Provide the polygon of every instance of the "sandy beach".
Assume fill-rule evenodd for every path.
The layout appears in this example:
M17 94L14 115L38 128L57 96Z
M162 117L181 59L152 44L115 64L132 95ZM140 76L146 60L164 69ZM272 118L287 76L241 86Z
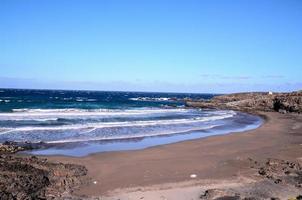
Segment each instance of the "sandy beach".
M63 1L55 0L1 0L0 5L0 72L0 200L302 200L302 0L283 1L261 0L188 1L92 0Z
M244 195L254 194L265 199L272 195L271 197L285 198L294 197L302 193L300 182L293 184L289 176L283 177L283 170L294 163L302 164L302 116L298 114L282 114L274 112L258 112L265 120L262 126L254 130L239 133L235 133L219 136L214 136L206 138L153 147L142 150L100 153L78 158L62 156L47 156L50 161L84 165L88 171L89 181L81 187L73 194L82 197L102 197L102 199L199 199L203 194L206 199L205 191L209 189L220 189L219 193L225 195L238 192ZM273 169L274 166L276 169L264 173L272 172L271 176L263 176L262 169ZM297 174L291 176L297 177Z

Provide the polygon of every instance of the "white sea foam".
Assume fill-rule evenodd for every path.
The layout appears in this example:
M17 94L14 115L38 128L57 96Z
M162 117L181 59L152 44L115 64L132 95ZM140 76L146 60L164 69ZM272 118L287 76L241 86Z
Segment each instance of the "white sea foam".
M82 116L83 115L120 115L151 114L157 113L176 112L186 112L190 110L188 109L131 109L127 110L113 109L88 109L90 110L82 109L74 109L70 108L72 109L13 109L13 113L0 113L0 116L20 116L21 114L32 115L41 115L45 114L50 115L78 115Z
M78 119L100 119L105 118L107 119L111 117L137 117L158 116L167 115L171 116L176 115L185 115L189 114L195 110L185 109L146 109L124 110L111 110L101 109L90 111L86 110L68 109L50 109L46 110L38 109L15 109L13 113L0 113L0 120L47 120L50 118ZM207 114L207 112L204 112L204 116L212 116L220 118L221 116L228 115L235 115L236 113L232 111L212 111Z
M69 98L63 98L63 100L68 101L74 99L71 97Z
M85 101L92 102L97 101L97 99L88 99Z
M60 118L69 119L97 119L115 117L130 117L134 116L140 117L168 115L174 116L175 115L184 115L189 114L197 111L190 109L183 109L177 108L179 109L131 109L127 110L107 109L83 110L85 109L13 109L13 113L0 113L0 120L37 120L46 121L50 119L56 119ZM237 114L233 111L202 111L204 116L216 116L219 118L225 115L233 115Z
M222 124L222 120L233 117L237 112L224 110L218 111L209 110L209 111L193 109L177 108L166 109L162 108L137 108L122 110L124 109L75 109L72 108L68 109L15 109L10 113L0 113L0 121L12 120L6 125L11 127L3 127L0 131L1 138L12 138L12 140L20 141L29 140L33 142L40 140L53 143L64 142L73 142L97 140L121 139L143 137L182 133L191 131L208 129ZM40 122L49 122L49 125L40 126L30 120ZM59 119L67 120L63 124L59 123Z
M156 98L148 97L139 97L135 98L129 98L129 100L138 101L169 101L173 100L171 98L163 97Z
M11 118L6 119L6 120L21 121L37 121L41 122L48 121L56 121L60 118L56 118L54 117L52 118L15 118L11 119Z
M86 110L76 109L29 109L25 108L23 109L12 109L14 113L15 112L19 112L34 113L47 113L51 112L49 113L56 112L72 112L74 111L81 112ZM6 114L4 113L0 113L1 114Z
M32 127L34 126L21 127L13 128L5 132L0 133L1 134L6 134L12 132L18 132L39 131L60 131L88 129L95 130L93 129L107 128L128 127L141 127L152 126L169 125L186 124L202 122L217 120L219 120L232 117L232 113L227 115L216 116L206 117L199 117L192 119L183 119L161 120L157 120L137 121L115 122L90 123L83 124L67 125L58 126L52 127L54 126L48 127L47 126L41 127Z
M215 127L220 126L218 125L209 125L211 126L207 126L196 128L191 128L179 131L166 131L168 130L158 132L138 134L128 135L105 136L90 138L78 138L66 139L60 140L48 141L45 143L51 143L49 144L56 143L64 143L83 142L94 141L98 141L103 140L101 141L112 140L130 139L146 137L162 136L169 135L186 133L194 131L200 131L214 128Z

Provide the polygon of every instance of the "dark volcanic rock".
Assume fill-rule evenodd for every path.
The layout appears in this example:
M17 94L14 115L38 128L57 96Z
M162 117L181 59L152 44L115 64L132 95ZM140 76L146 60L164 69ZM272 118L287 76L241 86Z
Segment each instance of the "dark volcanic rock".
M270 180L276 184L278 184L282 183L294 186L298 188L300 188L302 183L302 166L297 162L292 162L278 159L274 159L270 158L264 163L257 163L256 165L254 162L252 168L258 168L258 174L264 178Z
M190 101L186 101L186 105L190 107L195 107L217 109L228 109L244 111L275 111L284 113L289 112L293 112L302 113L302 92L293 92L291 93L274 93L276 94L268 93L242 93L232 94L226 95L216 96L210 100Z
M34 157L18 157L10 155L0 155L0 200L8 199L6 200L14 199L18 200L49 199L63 199L62 194L70 194L72 190L81 184L84 180L87 170L83 166L59 163L51 163L44 159Z
M3 154L13 154L20 151L31 150L36 149L40 149L50 147L54 144L49 144L42 142L37 143L23 142L5 141L4 143L0 144L0 155Z
M23 151L25 149L21 147L16 145L7 144L3 143L5 144L0 144L0 153L3 154L8 154L15 153L19 151Z
M284 110L288 112L295 112L302 113L302 92L297 92L295 93L290 93L276 96L274 99L274 110L277 111Z
M288 161L280 159L276 159L270 158L265 160L257 161L249 157L248 160L252 169L255 170L256 179L254 179L258 181L245 185L241 186L218 189L217 188L209 189L202 193L199 199L209 200L232 199L247 200L270 199L285 199L280 197L280 194L282 197L282 192L285 192L291 195L296 196L298 191L302 191L301 185L302 183L302 165L298 162ZM292 199L298 199L302 197L300 195Z
M234 192L228 190L216 189L208 189L210 190L206 190L200 197L200 199L208 200L212 199L219 200L240 200L240 196Z

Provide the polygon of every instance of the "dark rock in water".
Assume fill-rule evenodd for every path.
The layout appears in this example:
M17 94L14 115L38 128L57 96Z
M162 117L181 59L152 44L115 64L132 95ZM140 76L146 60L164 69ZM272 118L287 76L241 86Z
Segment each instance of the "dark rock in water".
M30 157L17 157L13 155L0 155L0 199L14 200L49 199L60 199L63 193L66 194L70 194L72 190L81 184L84 180L87 170L82 166L70 164L56 163L51 163L44 159L38 158L34 156Z
M283 113L290 112L302 113L302 92L282 93L273 93L275 94L267 93L261 93L239 93L226 95L216 96L209 100L192 101L190 100L186 101L186 105L190 107L210 108L219 109L228 109L244 111L275 111L279 112L279 111Z

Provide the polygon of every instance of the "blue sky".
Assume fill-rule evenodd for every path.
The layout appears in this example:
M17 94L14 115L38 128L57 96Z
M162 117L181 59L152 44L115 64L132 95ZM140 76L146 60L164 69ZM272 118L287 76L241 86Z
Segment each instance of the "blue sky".
M81 0L0 0L0 87L29 88L87 89L98 90L155 91L186 92L217 92L222 93L246 91L288 91L302 89L302 1L298 0L210 0L206 1L200 0L136 0Z

